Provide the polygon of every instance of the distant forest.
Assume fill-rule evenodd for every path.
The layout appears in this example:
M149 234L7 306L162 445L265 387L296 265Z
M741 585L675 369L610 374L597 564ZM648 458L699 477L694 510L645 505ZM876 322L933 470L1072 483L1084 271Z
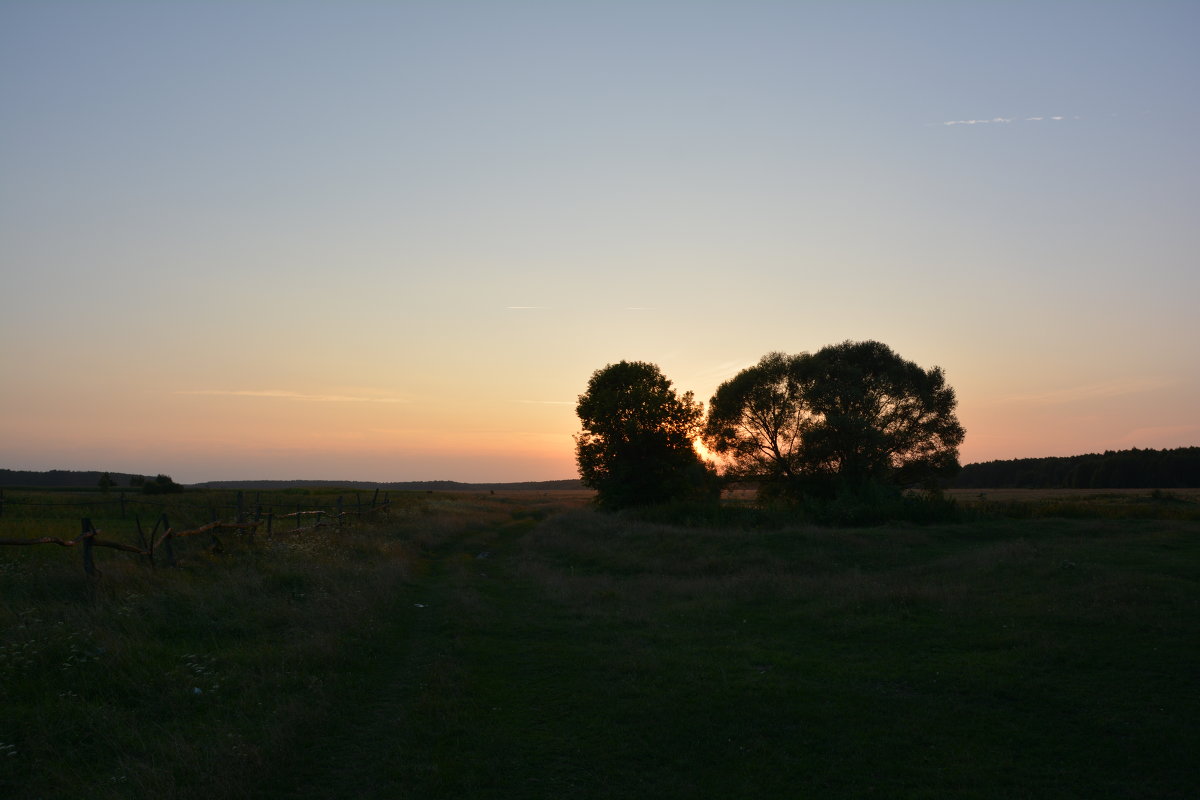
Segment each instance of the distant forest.
M145 480L145 476L115 472L55 470L47 471L36 471L0 469L0 487L17 488L70 489L97 489L104 475L108 475L112 482L111 487L116 490L134 488L141 490L141 481Z
M1200 488L1200 446L1172 449L1135 449L1065 457L1030 458L967 464L950 484L952 488L1000 489L1007 488L1069 488L1092 489L1171 488Z

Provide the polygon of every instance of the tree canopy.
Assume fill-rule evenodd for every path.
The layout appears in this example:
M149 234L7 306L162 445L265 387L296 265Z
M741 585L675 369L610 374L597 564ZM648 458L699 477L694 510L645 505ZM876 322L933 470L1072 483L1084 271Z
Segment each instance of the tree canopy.
M846 342L825 347L814 354L785 355L775 352L720 386L712 399L705 434L705 445L726 459L728 475L755 479L765 491L785 493L830 492L837 488L859 491L869 484L911 485L954 474L958 469L958 448L965 434L955 415L956 399L940 368L924 369L904 359L879 341Z
M656 364L621 361L594 372L585 393L578 398L577 412L584 430L576 436L576 457L583 483L597 490L597 504L612 508L653 504L705 493L714 487L712 472L693 448L702 426L703 408L688 391L680 397Z

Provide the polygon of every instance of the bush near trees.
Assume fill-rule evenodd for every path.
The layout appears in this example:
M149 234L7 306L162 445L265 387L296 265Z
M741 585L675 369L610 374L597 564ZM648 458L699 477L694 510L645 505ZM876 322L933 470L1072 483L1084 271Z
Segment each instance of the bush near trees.
M590 378L586 392L578 398L577 412L584 430L576 436L576 456L583 484L597 491L597 505L607 508L642 506L702 497L715 497L719 488L713 471L699 456L694 446L702 428L703 408L688 391L680 397L656 364L622 361L597 370Z
M158 474L153 480L145 480L142 485L142 492L146 494L160 494L179 493L183 492L183 486L174 482L170 476L162 474Z
M849 495L875 506L902 487L916 485L933 488L936 480L958 472L958 448L965 434L955 415L956 399L940 368L924 369L904 359L879 341L846 342L810 354L788 355L773 352L719 387L711 400L704 436L706 446L726 460L726 477L757 481L762 497L825 499Z

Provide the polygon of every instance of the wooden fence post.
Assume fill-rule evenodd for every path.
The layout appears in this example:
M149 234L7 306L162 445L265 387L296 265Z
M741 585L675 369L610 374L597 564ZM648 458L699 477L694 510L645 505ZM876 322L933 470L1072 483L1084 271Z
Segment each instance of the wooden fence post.
M119 499L121 508L121 516L123 520L126 515L126 503L125 494L122 490L119 495Z
M210 534L211 538L211 552L214 554L218 554L222 552L223 548L220 541L217 536L215 530ZM216 509L211 509L211 522L215 524L219 519Z
M343 500L342 496L338 496L336 502L337 526L339 529L342 525L343 517Z
M82 518L81 523L82 531L81 535L83 547L83 563L86 574L90 577L99 577L99 574L94 565L93 542L95 531L92 525L90 518Z
M176 562L173 547L172 538L169 534L170 528L167 514L164 512L161 517L164 530L167 534L163 541L165 547L167 558L167 562L169 566L175 566Z
M378 500L380 488L376 486L374 493L371 503L371 508L372 512L375 508Z
M267 534L271 535L272 531L273 517L273 507L269 507L267 514Z
M0 488L0 517L3 513L4 503L4 497L3 490L4 489Z
M237 509L235 522L239 524L243 522L243 493L240 489L237 493L236 500Z

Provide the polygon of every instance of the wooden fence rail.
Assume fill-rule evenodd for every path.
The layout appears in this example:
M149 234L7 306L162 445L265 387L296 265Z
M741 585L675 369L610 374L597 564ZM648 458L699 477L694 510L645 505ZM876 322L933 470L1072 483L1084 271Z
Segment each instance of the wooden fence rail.
M255 521L243 522L240 510L235 521L214 521L194 528L179 530L171 529L165 512L157 520L148 541L142 529L141 522L137 519L137 531L142 547L100 539L101 532L94 527L90 518L81 518L81 533L76 538L43 537L24 539L0 538L0 546L25 546L43 544L52 544L64 547L81 546L85 574L97 579L101 574L94 564L93 547L105 547L148 557L152 566L156 566L155 554L161 551L165 553L168 565L175 566L175 561L172 540L209 533L213 536L213 552L220 552L222 546L214 533L223 530L248 532L252 542L255 533L261 525L266 525L268 534L272 534L272 522L275 515L269 510L265 515L257 512ZM317 517L313 525L295 527L282 533L292 534L313 531L323 527L341 526L346 517L388 510L391 504L390 500L372 504L367 510L342 511L339 497L338 511L332 514L324 510L298 510L278 517L300 519L309 515ZM322 516L332 516L335 522L322 522ZM162 534L154 539L161 524Z

